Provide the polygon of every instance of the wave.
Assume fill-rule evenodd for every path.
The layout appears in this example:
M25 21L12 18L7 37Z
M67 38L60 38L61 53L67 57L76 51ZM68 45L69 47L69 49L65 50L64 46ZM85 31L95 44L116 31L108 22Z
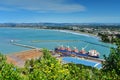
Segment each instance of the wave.
M67 30L53 30L56 31L67 33L70 33L71 34L83 36L90 37L100 40L101 39L97 36L94 36L87 34L75 32Z

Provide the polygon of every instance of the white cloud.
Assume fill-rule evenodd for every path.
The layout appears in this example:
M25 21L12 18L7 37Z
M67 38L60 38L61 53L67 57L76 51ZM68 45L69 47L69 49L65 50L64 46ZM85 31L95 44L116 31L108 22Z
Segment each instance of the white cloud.
M0 3L0 4L4 4L5 5L14 7L18 9L30 10L34 11L45 12L75 12L84 11L85 9L85 7L79 4L69 4L64 2L66 1L70 1L68 0L2 0Z

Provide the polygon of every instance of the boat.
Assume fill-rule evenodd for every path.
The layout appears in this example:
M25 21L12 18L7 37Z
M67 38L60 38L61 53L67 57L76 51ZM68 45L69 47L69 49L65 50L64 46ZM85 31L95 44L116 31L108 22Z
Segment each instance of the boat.
M63 53L61 54L65 56L75 55L79 57L79 56L82 57L86 57L99 58L99 52L98 52L95 50L89 50L88 52L84 50L86 49L82 48L79 52L78 50L75 46L73 50L70 50L72 49L68 46L65 48L62 44L62 46L55 48L55 52L59 53Z
M85 54L86 54L86 52L84 48L83 47L80 51L80 53Z
M88 53L89 56L97 58L99 57L100 53L95 50L89 50Z
M68 45L65 49L65 50L70 51L72 51L70 47Z
M73 51L72 49L72 52L78 53L79 52L77 48L75 46Z

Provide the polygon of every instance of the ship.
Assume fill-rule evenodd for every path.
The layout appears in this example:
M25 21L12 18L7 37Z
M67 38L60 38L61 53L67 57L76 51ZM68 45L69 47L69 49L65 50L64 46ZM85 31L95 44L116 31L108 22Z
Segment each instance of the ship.
M73 50L69 47L70 46L64 47L63 45L59 47L56 47L54 51L57 53L61 53L65 56L71 56L69 55L81 57L86 57L99 58L100 54L98 51L94 50L89 50L88 52L84 50L86 49L83 48L79 51L75 46Z

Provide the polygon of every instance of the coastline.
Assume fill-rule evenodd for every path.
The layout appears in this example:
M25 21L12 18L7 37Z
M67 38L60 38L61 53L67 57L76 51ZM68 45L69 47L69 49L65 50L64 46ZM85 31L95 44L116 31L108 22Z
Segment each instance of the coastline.
M83 32L70 30L55 30L58 31L68 33L70 33L76 35L80 35L89 37L98 38L96 39L100 40L100 37L96 35Z
M97 35L84 32L77 31L69 30L56 29L46 29L34 28L26 27L28 28L20 27L3 27L1 28L6 28L19 29L27 29L40 30L50 30L62 32L69 33L77 35L80 35L89 37L98 38L96 39L100 40L102 39L98 36Z

